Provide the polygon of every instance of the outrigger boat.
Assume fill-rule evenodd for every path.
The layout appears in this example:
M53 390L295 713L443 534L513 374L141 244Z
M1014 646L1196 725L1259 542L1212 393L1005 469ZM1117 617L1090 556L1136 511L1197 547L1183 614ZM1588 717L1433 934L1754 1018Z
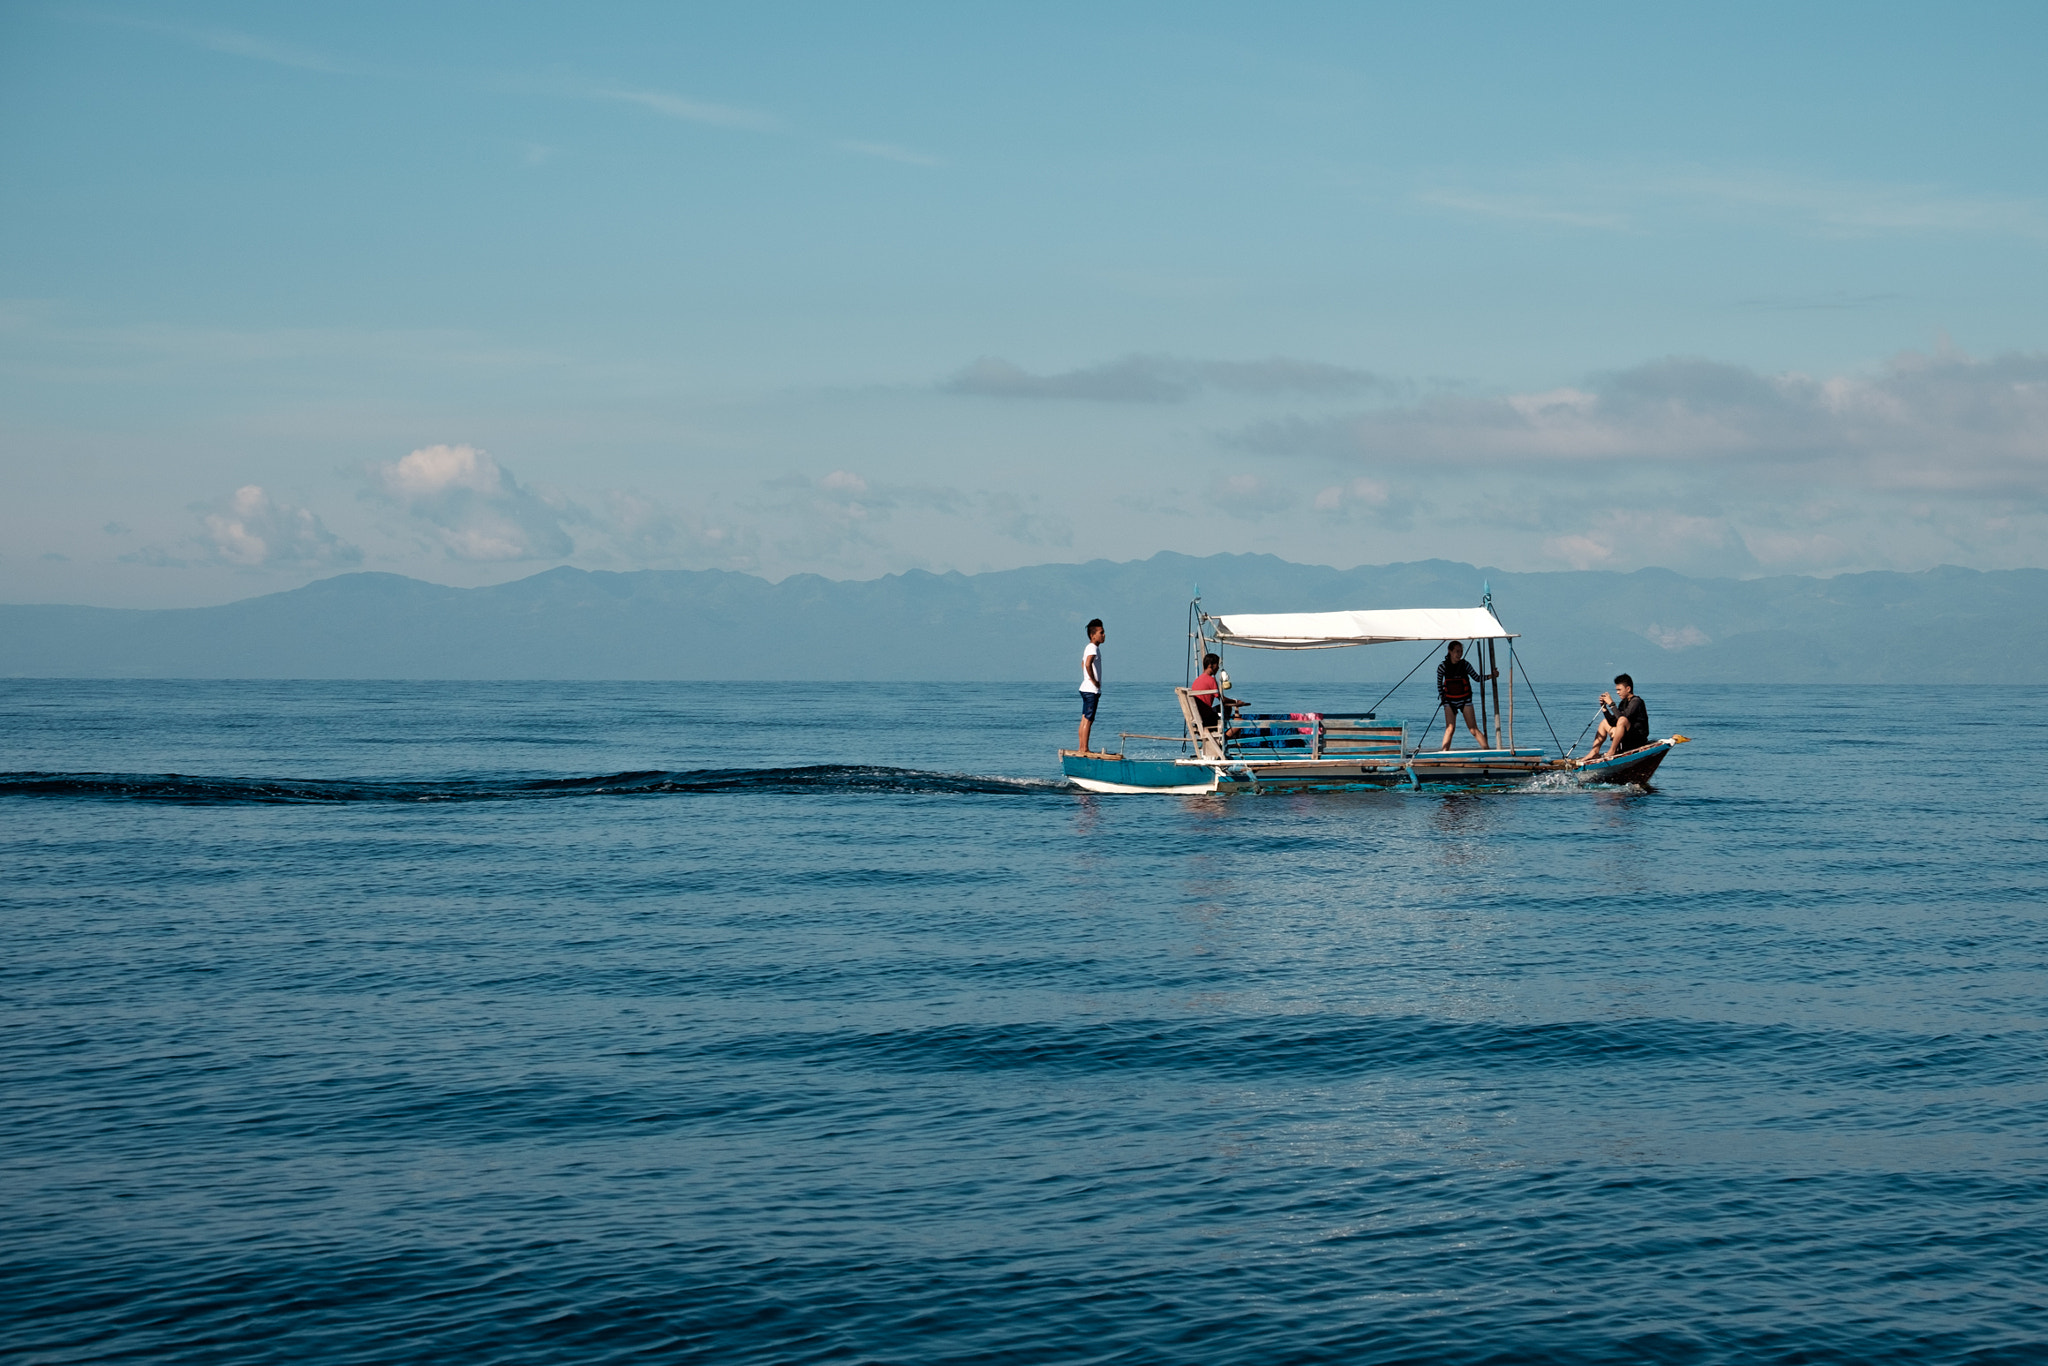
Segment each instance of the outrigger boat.
M1672 736L1596 763L1577 763L1539 748L1515 747L1515 638L1493 613L1489 590L1481 607L1392 609L1309 613L1208 615L1197 597L1190 607L1190 680L1204 655L1232 646L1263 650L1309 650L1407 642L1469 642L1466 655L1483 675L1475 699L1490 748L1449 750L1410 749L1405 722L1378 718L1377 713L1254 713L1223 705L1207 724L1188 685L1174 688L1185 729L1181 736L1122 734L1117 753L1060 750L1063 773L1074 786L1101 793L1212 793L1263 790L1327 790L1442 787L1473 788L1516 786L1544 773L1565 772L1584 782L1643 785L1684 736ZM1178 743L1181 753L1131 757L1122 749L1132 739ZM1497 668L1503 641L1508 655L1504 674ZM1508 681L1504 708L1499 677ZM1227 671L1218 680L1228 696Z

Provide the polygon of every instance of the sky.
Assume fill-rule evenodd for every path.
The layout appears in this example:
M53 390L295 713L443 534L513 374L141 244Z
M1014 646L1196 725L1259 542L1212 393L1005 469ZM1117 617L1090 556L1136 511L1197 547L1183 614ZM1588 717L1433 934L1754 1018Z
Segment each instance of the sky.
M1344 567L1440 557L1521 570L1656 567L1727 576L2048 565L2048 5L933 5L127 4L0 4L0 600L146 607L215 604L360 569L482 585L553 567L718 569L845 578L1230 550Z

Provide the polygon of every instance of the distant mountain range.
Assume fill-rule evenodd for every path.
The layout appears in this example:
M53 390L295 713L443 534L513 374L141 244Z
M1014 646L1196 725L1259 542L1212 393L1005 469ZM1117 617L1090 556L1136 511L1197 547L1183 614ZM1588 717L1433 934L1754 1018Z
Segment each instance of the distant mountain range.
M1688 578L1669 571L1513 573L1438 560L1336 571L1260 555L1187 556L1164 552L1144 561L1051 565L973 575L914 572L861 582L799 575L778 583L727 571L592 572L562 567L493 587L460 590L389 574L355 573L219 607L165 610L0 605L0 676L34 677L1056 681L1077 677L1084 621L1098 615L1109 624L1109 680L1180 679L1189 600L1197 584L1211 612L1474 605L1489 581L1501 620L1524 636L1519 653L1538 682L1585 683L1626 668L1644 682L2013 683L2048 679L2048 570L1959 570L1742 580ZM1239 676L1280 680L1389 680L1406 672L1420 646L1233 658Z

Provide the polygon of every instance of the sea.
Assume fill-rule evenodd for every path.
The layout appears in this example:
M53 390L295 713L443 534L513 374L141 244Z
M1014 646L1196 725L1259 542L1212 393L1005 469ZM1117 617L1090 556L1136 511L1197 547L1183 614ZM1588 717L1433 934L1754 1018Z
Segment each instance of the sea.
M1669 687L1642 678L1654 731L1689 735L1647 789L1584 788L1557 778L1502 792L1091 796L1063 785L1054 751L1073 742L1078 698L1066 685L0 681L0 1357L10 1362L959 1363L2044 1362L2048 1348L2048 688ZM1520 742L1568 743L1591 714L1593 683L1517 699ZM1110 681L1095 738L1164 730L1175 714L1168 689ZM1318 685L1285 699L1296 709L1360 709L1367 691ZM1382 706L1421 733L1430 700L1411 687Z

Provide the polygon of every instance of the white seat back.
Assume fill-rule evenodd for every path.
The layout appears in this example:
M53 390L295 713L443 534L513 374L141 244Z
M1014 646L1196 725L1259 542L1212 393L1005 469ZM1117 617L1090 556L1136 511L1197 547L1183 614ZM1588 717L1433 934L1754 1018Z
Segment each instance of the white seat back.
M1218 707L1218 723L1213 727L1206 727L1202 724L1200 712L1189 687L1176 687L1175 692L1181 708L1189 739L1195 744L1197 757L1217 759L1224 759L1223 739L1224 711Z

